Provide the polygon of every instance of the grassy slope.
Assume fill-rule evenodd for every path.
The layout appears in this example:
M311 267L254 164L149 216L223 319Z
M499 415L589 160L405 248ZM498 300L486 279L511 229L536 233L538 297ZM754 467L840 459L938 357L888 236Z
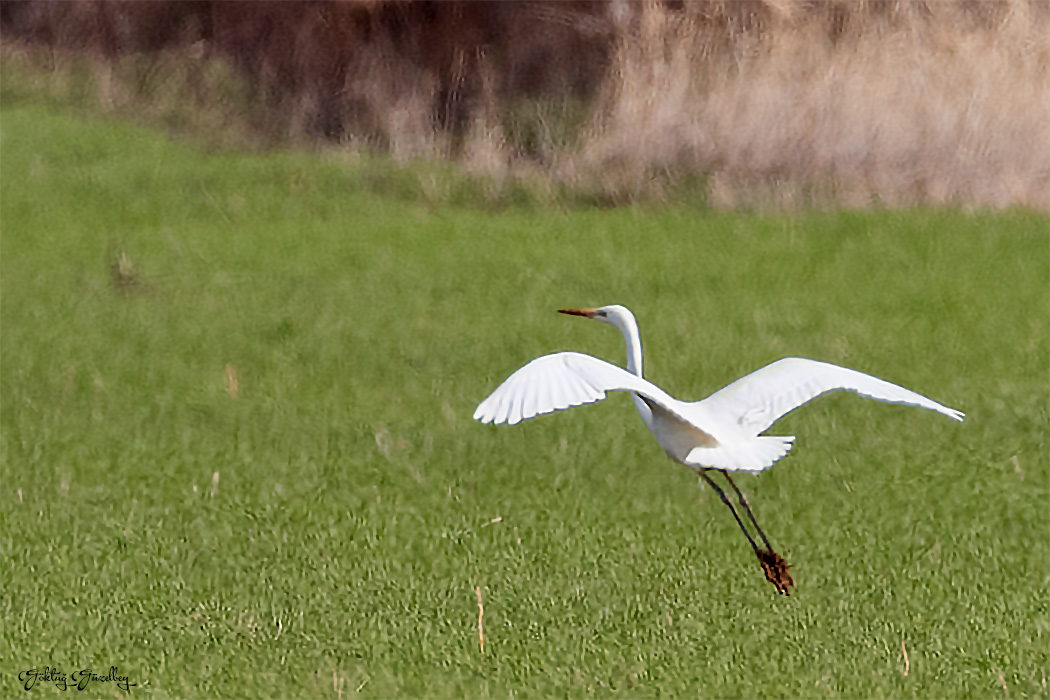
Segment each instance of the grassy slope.
M355 173L303 155L211 156L128 126L73 121L27 104L7 105L0 123L2 218L2 426L0 695L12 694L23 667L120 668L157 695L433 695L993 696L1046 696L1048 630L1048 221L1044 215L914 211L763 217L684 211L484 212L430 207L360 193ZM742 480L766 529L795 566L796 596L776 597L724 507L688 471L664 459L624 397L504 430L472 423L472 408L511 371L540 353L573 348L621 362L622 344L614 330L552 313L559 306L625 303L638 314L647 346L648 376L678 396L698 398L761 364L789 354L817 357L875 373L968 412L962 426L933 414L836 395L785 419L773 432L800 435L794 454L767 474ZM133 294L116 294L107 268L123 250L140 282ZM484 596L485 655L478 650L476 585ZM225 390L227 364L238 374L237 399Z

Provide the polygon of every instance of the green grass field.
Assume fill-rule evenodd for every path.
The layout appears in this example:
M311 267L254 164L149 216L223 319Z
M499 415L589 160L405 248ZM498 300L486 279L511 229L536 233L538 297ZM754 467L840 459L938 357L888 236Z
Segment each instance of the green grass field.
M308 154L212 154L127 125L75 120L28 101L8 100L0 122L2 485L0 493L0 696L23 696L19 673L32 668L119 670L138 685L129 692L95 681L89 695L353 697L555 696L1046 697L1050 662L1048 460L1050 221L1045 214L917 210L766 216L671 209L485 211L376 194L358 166ZM895 381L967 413L967 422L845 395L822 398L773 427L772 433L799 436L792 455L761 476L738 478L776 547L793 565L796 595L776 596L723 504L690 471L666 459L624 396L504 429L473 423L473 408L513 370L539 354L574 348L622 364L623 343L613 328L555 314L559 307L612 303L631 306L641 323L649 378L680 398L697 399L769 361L793 354L839 363ZM479 647L477 589L483 598L484 654ZM56 694L55 684L39 682L33 694Z

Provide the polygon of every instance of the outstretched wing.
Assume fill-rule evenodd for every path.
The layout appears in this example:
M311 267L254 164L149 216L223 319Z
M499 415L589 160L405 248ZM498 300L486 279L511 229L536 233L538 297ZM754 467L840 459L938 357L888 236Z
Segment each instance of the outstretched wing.
M757 435L767 429L782 416L822 394L838 390L852 391L862 396L885 402L910 405L933 410L959 421L963 420L963 413L940 404L912 391L861 372L826 363L800 358L784 358L733 382L699 403L715 415L720 415Z
M524 419L551 412L604 399L608 391L634 392L659 405L683 421L677 410L679 402L655 385L621 368L585 354L570 352L564 352L537 358L516 371L487 398L478 405L473 417L484 423L502 423L515 424Z

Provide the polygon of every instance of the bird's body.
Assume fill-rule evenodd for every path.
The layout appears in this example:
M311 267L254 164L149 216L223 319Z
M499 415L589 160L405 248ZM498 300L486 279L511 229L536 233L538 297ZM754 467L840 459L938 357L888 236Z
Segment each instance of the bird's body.
M868 398L929 409L961 421L963 414L907 389L863 373L822 362L798 358L784 358L743 377L701 401L684 403L643 378L643 358L638 324L627 308L614 305L593 309L569 309L561 312L614 324L624 335L628 357L626 370L582 353L563 352L537 358L515 372L475 409L474 418L484 423L514 424L534 416L604 399L608 391L628 392L647 426L668 456L699 471L729 507L762 564L767 577L782 594L789 594L794 584L785 561L771 547L744 497L727 472L759 472L771 466L790 451L795 437L760 435L782 416L822 394L838 390L851 391ZM758 547L729 499L706 472L714 469L724 474L766 547Z
M629 310L619 305L599 309L572 310L567 313L601 319L618 327L623 332L628 350L628 370L584 354L567 352L539 357L518 370L477 407L473 418L485 423L515 423L537 415L600 400L610 391L629 391L641 416L665 452L672 458L696 469L757 472L768 468L790 450L795 437L759 435L785 414L820 395L834 390L847 390L877 400L923 407L961 421L962 414L909 390L863 373L826 363L800 358L784 358L748 375L699 402L685 402L674 398L642 376L642 355L637 323Z

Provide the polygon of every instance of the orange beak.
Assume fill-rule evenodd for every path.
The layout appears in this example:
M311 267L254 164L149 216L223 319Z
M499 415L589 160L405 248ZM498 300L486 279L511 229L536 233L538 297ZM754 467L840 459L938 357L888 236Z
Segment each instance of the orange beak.
M581 309L563 309L557 310L561 313L569 315L580 316L589 318L593 318L596 313L596 309L590 308L583 308Z

